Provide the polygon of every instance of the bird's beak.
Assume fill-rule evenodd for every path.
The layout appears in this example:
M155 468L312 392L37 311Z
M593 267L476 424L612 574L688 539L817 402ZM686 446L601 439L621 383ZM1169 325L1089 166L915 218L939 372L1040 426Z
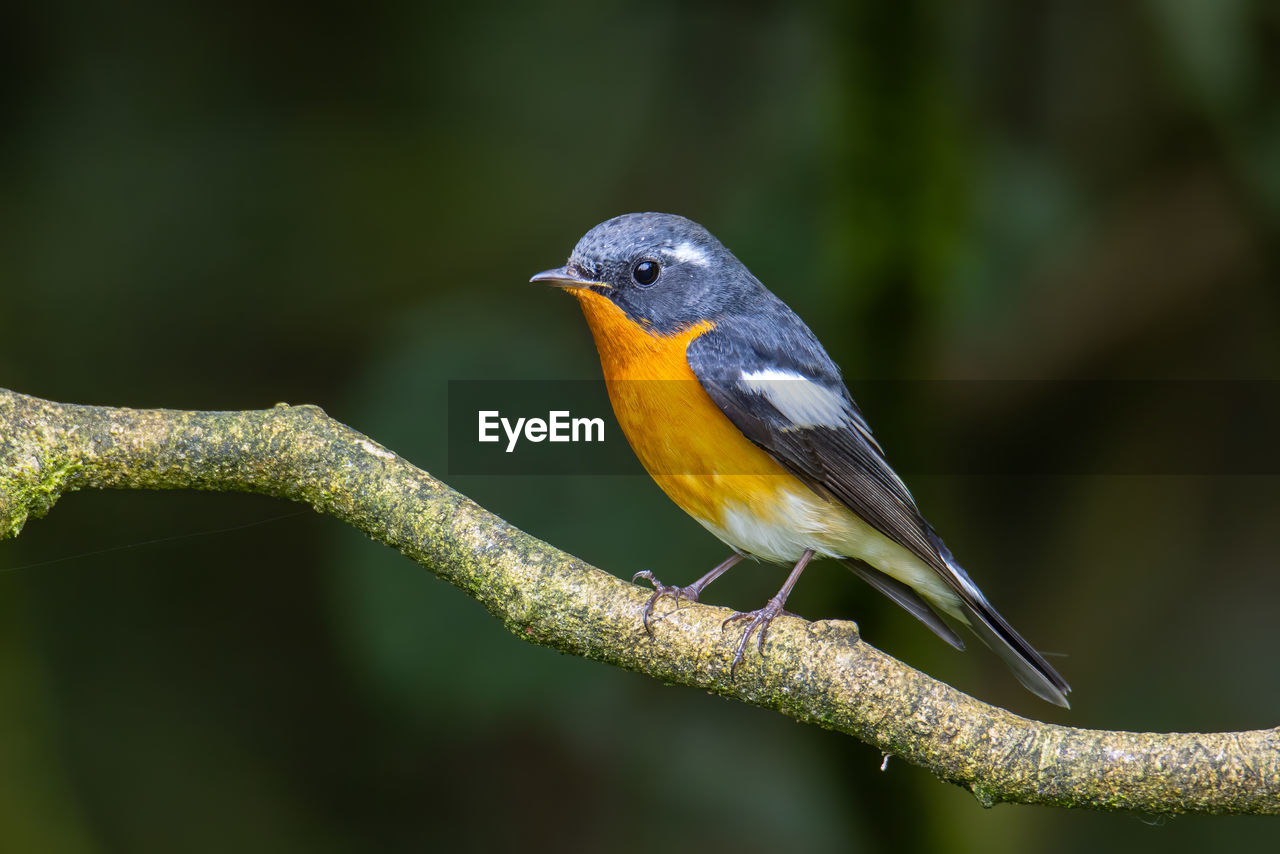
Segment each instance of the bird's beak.
M605 284L584 276L577 268L570 266L559 267L541 272L531 277L530 282L545 284L566 289L585 288L604 285Z

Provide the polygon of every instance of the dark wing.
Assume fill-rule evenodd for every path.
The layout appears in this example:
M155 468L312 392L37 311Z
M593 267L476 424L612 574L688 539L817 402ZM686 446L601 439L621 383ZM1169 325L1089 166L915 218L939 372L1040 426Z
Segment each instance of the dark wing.
M772 329L751 329L755 321L736 321L733 327L720 326L692 341L687 352L688 362L705 391L742 433L813 489L842 503L888 538L901 545L946 577L952 571L934 543L936 537L917 509L912 496L890 465L840 378L839 371L805 326L796 319L778 324Z
M710 397L743 434L818 493L835 498L892 541L898 543L934 570L956 593L973 629L1010 667L1026 688L1049 701L1066 707L1067 682L991 606L918 510L909 492L890 465L841 379L838 369L806 326L779 302L770 301L752 318L728 318L690 344L686 355L691 368ZM862 576L953 645L958 640L926 603L906 587L877 572Z

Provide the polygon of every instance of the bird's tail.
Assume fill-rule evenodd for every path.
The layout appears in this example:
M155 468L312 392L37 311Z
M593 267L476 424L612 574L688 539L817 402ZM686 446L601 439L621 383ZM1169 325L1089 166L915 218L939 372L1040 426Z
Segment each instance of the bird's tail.
M1064 708L1070 708L1066 695L1071 691L1070 687L1063 677L1024 639L996 611L954 558L939 536L929 528L927 533L952 575L947 579L958 595L961 614L981 640L1001 658L1025 687L1039 697Z
M1029 690L1041 698L1064 708L1069 708L1067 697L1070 687L1060 674L994 610L986 600L980 596L975 600L962 595L961 604L970 626L983 642L1005 661L1019 681Z
M937 603L940 607L966 623L983 642L1005 661L1020 682L1037 696L1062 707L1070 708L1066 697L1071 688L1050 664L998 614L959 566L950 558L947 563L956 576L956 599L948 603ZM963 642L930 605L909 586L855 559L845 559L844 563L855 573L909 612L955 648L964 650Z

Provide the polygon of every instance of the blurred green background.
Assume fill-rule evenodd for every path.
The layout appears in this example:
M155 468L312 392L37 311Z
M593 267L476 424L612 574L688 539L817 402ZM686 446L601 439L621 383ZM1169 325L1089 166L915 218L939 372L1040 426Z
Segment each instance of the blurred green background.
M53 2L0 11L0 385L51 399L125 406L230 409L310 402L377 439L524 529L624 577L648 567L669 581L693 580L725 552L643 477L447 477L443 404L447 380L597 377L594 347L571 299L524 283L533 272L559 264L588 226L626 210L674 210L704 223L811 324L850 379L1280 379L1280 7L1264 0L897 2L432 4ZM338 523L259 496L77 492L0 551L0 850L54 852L788 849L1007 852L1258 850L1280 839L1275 820L1097 814L1004 806L984 811L964 792L854 741L767 713L519 643L465 595ZM1275 476L1061 476L910 473L919 504L1007 618L1054 659L1075 689L1070 713L1036 701L983 649L959 656L833 563L810 570L790 605L802 615L856 619L871 643L975 695L1032 716L1083 726L1148 730L1244 729L1276 725L1279 484ZM937 436L1031 433L1048 453L1068 442L1108 459L1159 435L1168 423L1139 406L1060 417L1049 382L990 407L867 412L890 455ZM711 589L709 601L754 608L777 588L777 568L745 565Z

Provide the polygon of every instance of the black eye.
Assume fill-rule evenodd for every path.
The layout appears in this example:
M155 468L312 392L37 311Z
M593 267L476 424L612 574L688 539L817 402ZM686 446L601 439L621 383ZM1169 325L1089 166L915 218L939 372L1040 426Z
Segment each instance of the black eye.
M647 286L652 284L657 279L660 272L660 265L656 261L645 259L635 263L632 270L632 276L635 282L642 286Z

